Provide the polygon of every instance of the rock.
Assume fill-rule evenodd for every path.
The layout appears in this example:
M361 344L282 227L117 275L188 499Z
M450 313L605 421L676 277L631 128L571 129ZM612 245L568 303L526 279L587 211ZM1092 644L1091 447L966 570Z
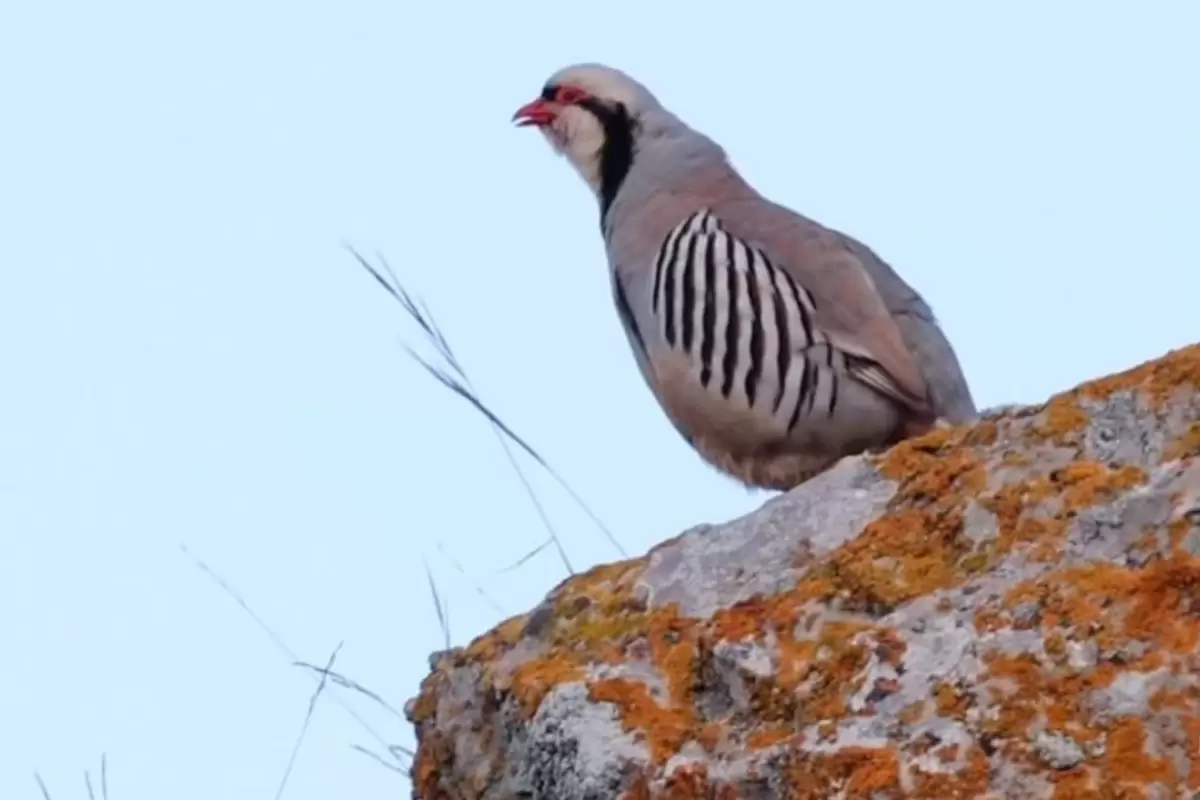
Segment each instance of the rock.
M1054 734L1043 731L1034 736L1034 748L1044 762L1056 769L1068 769L1081 762L1084 758L1083 750L1072 738L1059 734Z
M835 468L732 522L689 530L638 558L597 567L560 583L531 613L510 619L462 649L442 653L407 710L417 732L413 795L424 800L526 798L556 799L747 798L1193 797L1200 791L1200 344L1056 396L1042 406L1008 407L975 423L909 440L880 455L844 459Z

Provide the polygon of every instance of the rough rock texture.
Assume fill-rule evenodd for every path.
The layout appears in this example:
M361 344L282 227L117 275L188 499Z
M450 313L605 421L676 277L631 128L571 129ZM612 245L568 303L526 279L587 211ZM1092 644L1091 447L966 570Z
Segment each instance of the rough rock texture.
M1199 344L1054 397L1042 406L1012 408L969 427L935 432L878 456L854 458L733 523L691 529L640 558L598 567L561 583L533 612L508 620L464 648L440 654L408 710L420 743L413 769L414 797L591 799L704 798L1171 798L1200 796L1200 349Z

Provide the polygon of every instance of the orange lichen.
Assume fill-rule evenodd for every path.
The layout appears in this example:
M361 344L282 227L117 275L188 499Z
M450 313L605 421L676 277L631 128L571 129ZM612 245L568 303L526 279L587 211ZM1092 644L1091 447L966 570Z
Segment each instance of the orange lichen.
M1187 710L1195 706L1200 698L1200 689L1191 686L1188 691L1159 690L1152 695L1149 702L1149 707L1153 713L1159 713L1168 710Z
M734 642L748 640L764 643L768 636L773 637L778 657L778 664L774 680L763 680L756 695L760 711L774 718L791 715L792 709L778 705L799 683L812 667L816 656L817 642L797 640L796 631L804 605L812 600L831 596L834 590L832 582L823 578L801 580L794 590L765 598L759 597L736 604L713 615L703 634L706 640Z
M934 755L940 762L948 764L957 761L960 746L956 744L949 744L935 750Z
M656 797L662 800L717 800L720 787L710 782L707 767L702 764L688 764L676 768L666 780L662 790Z
M1061 631L1050 631L1044 638L1044 649L1048 657L1053 661L1057 663L1063 661L1067 654L1067 642L1066 638Z
M817 647L816 643L811 641L797 641L793 636L785 636L778 641L779 663L776 675L776 682L781 692L789 692L805 678L814 665ZM769 708L773 704L767 703L763 708Z
M1028 546L1031 560L1041 562L1056 561L1066 537L1068 521L1079 511L1108 499L1116 493L1146 482L1147 476L1143 469L1129 465L1114 468L1096 461L1079 460L1047 475L1007 483L979 502L996 516L998 528L994 549L995 555L1004 556L1019 547Z
M1076 391L1085 397L1103 399L1118 391L1134 390L1146 397L1153 407L1159 407L1182 387L1200 385L1200 343L1167 352L1159 358L1148 361L1131 369L1083 384Z
M412 780L420 796L431 798L439 796L438 787L440 775L451 770L454 764L454 750L452 742L437 730L432 730L422 738L421 745L415 755L411 769Z
M765 598L761 596L737 603L727 608L718 610L711 619L710 627L713 633L722 640L730 642L738 642L750 639L760 639L766 632L764 623L780 628L794 628L798 619L799 603L790 592Z
M556 686L566 682L580 680L583 672L578 665L562 657L551 656L529 660L517 667L511 679L511 691L528 717L535 713L546 693Z
M971 705L970 696L961 692L952 684L945 681L939 681L934 685L933 696L937 710L940 716L962 719Z
M1026 481L1016 481L1004 485L991 495L980 499L981 505L995 515L998 530L993 550L997 556L1006 555L1018 546L1034 544L1047 539L1059 541L1064 533L1066 527L1060 522L1038 517L1027 516L1028 508L1054 494L1052 484L1044 478L1037 478Z
M1126 465L1114 468L1096 461L1078 460L1051 474L1050 480L1060 488L1064 509L1070 512L1095 505L1102 500L1107 500L1116 493L1145 483L1147 476L1144 470L1136 466Z
M906 706L897 713L897 717L899 721L905 724L910 725L917 723L925 716L927 703L926 701L914 701Z
M620 800L651 800L652 796L650 791L651 773L649 770L643 770L636 773L630 782L629 786L620 796Z
M1011 615L1000 609L990 606L984 606L975 611L972 621L977 632L981 634L992 633L1012 623Z
M1099 562L1056 570L1011 588L1002 602L1005 608L1037 603L1046 654L985 652L983 656L993 699L992 715L983 730L1011 742L1005 756L1016 761L1026 757L1015 744L1026 739L1036 721L1047 730L1060 732L1083 744L1107 736L1103 780L1097 785L1090 772L1078 771L1055 775L1057 797L1090 797L1097 791L1114 797L1138 790L1125 782L1145 783L1191 778L1174 775L1169 758L1153 756L1145 748L1145 731L1138 720L1123 719L1107 731L1089 721L1087 699L1092 692L1109 686L1120 672L1146 672L1171 663L1177 667L1200 647L1200 559L1177 551L1137 569ZM1124 653L1119 663L1107 658L1084 670L1074 669L1063 655L1072 640L1084 637L1097 645L1101 654ZM1157 714L1168 707L1187 712L1200 704L1194 696L1160 694L1151 704ZM1127 649L1131 643L1141 643L1142 647Z
M518 642L529 616L524 614L509 618L470 643L463 654L466 658L474 661L485 662L494 661Z
M747 746L753 749L760 749L772 747L792 737L795 733L791 728L777 725L756 728L746 739Z
M556 611L552 626L546 635L551 643L559 647L587 648L592 645L600 650L598 660L611 662L621 654L612 647L612 641L638 628L638 620L631 620L626 610L638 608L629 590L633 582L645 567L641 560L630 559L595 567L564 582L551 593ZM532 715L548 690L561 681L579 679L581 660L560 653L523 664L510 678L500 681L504 688L511 686L525 712ZM522 638L530 621L530 614L510 618L473 641L456 657L457 662L494 664ZM585 611L592 611L587 617L595 626L570 624Z
M870 629L865 624L848 622L830 622L823 625L812 665L820 678L807 691L802 707L797 709L797 721L802 724L824 720L836 720L846 715L848 699L860 689L862 684L862 675L870 656L870 650L866 645L855 640L854 633Z
M1177 552L1140 568L1127 568L1100 562L1060 569L1014 587L1006 594L1005 605L1012 606L1029 601L1040 603L1043 615L1043 629L1060 628L1071 638L1078 631L1096 631L1088 636L1103 649L1118 648L1131 639L1143 640L1154 649L1181 653L1192 652L1200 638L1200 568L1200 558ZM1153 659L1156 655L1152 652L1144 658Z
M653 663L667 682L670 702L677 707L690 709L692 704L692 687L695 679L698 621L680 616L671 608L651 614L647 629Z
M572 607L586 608L596 605L604 606L615 602L618 611L630 599L627 592L634 579L645 570L645 559L627 559L622 561L598 565L564 582L556 591L556 606L568 616ZM585 602L577 604L581 600Z
M875 631L876 640L875 653L883 662L892 666L898 666L902 663L908 648L907 644L901 636L899 632L891 628L880 628Z
M875 793L894 789L899 787L899 765L896 749L890 747L871 750L864 748L856 755L850 747L838 754L856 760L853 771L848 775L845 786L845 796L850 797L870 797Z
M955 565L966 551L959 537L962 527L962 513L948 512L940 515L925 509L905 509L883 515L867 525L859 536L844 545L831 555L830 561L840 584L850 590L851 596L870 606L892 607L913 598L955 585L963 574Z
M1047 441L1062 445L1074 444L1080 433L1088 424L1088 417L1085 411L1080 408L1073 392L1056 396L1047 402L1043 408L1042 417L1029 428L1026 438L1035 441Z
M1053 397L1042 407L1040 419L1030 427L1027 438L1036 441L1048 441L1062 445L1078 444L1078 436L1089 420L1086 412L1079 405L1079 399L1104 400L1117 391L1133 390L1143 397L1152 408L1159 408L1182 387L1189 385L1200 385L1200 345L1191 345L1122 372L1089 382Z
M897 658L903 651L895 632L857 621L812 622L801 638L797 632L802 605L809 594L825 595L829 591L827 582L822 580L810 583L802 582L796 591L766 599L758 598L738 604L715 614L706 634L725 641L755 640L762 643L770 636L777 654L777 667L774 676L750 679L752 705L758 718L765 722L787 722L797 725L845 716L847 699L861 683L860 675L872 652L882 652L887 658ZM861 633L872 633L873 640L856 641L855 636ZM798 696L797 689L807 680L805 691Z
M960 538L966 505L986 487L986 469L971 445L990 445L996 438L995 423L979 423L986 429L960 428L940 429L900 443L874 461L882 475L899 483L888 511L867 525L858 536L829 555L828 564L838 586L867 607L890 607L918 596L962 583L980 564L963 561L970 553L970 544Z
M993 688L997 694L992 718L983 725L985 731L1010 736L1025 737L1031 724L1038 718L1041 702L1044 698L1044 678L1042 667L1033 655L1025 653L1009 655L990 652L985 654L984 660L990 677L996 682Z
M1191 531L1193 526L1192 522L1186 517L1180 517L1167 524L1167 535L1170 551L1173 553L1181 550L1188 535ZM1157 531L1154 531L1155 538L1157 538ZM1146 549L1150 550L1152 548L1148 547Z
M434 671L422 681L421 690L409 710L409 715L413 722L418 724L433 717L436 713L438 695L440 687L444 680L443 673Z
M1033 543L1028 552L1028 557L1031 562L1046 563L1057 561L1060 557L1067 538L1067 523L1060 519L1043 519L1032 517L1019 522L1017 535Z
M966 757L964 766L956 773L932 773L917 769L913 769L914 783L914 790L910 797L932 800L944 800L977 798L985 795L989 779L989 767L987 757L978 746L972 748Z
M1109 779L1125 782L1147 783L1172 781L1175 776L1169 759L1152 756L1146 750L1146 734L1143 721L1127 717L1117 722L1109 734L1105 759L1105 766Z
M1152 562L1144 569L1138 571L1136 580L1128 589L1133 605L1125 619L1126 634L1139 639L1155 641L1157 646L1178 653L1189 653L1195 650L1200 639L1200 558L1177 552L1166 558Z
M589 686L589 699L593 702L612 703L618 707L624 730L646 738L654 764L661 764L674 754L685 740L692 722L690 709L681 709L661 704L652 697L646 685L639 681L617 678L593 681Z
M899 494L904 501L945 501L948 493L977 490L983 487L985 480L982 463L965 442L969 429L940 429L926 435L901 442L874 460L882 476L900 483Z
M1051 800L1109 800L1097 790L1091 770L1081 767L1077 767L1070 770L1051 776L1054 783L1054 790Z
M878 797L899 796L900 786L900 767L897 750L893 747L870 748L862 747L846 747L834 753L822 754L796 754L788 768L789 800L819 800L835 794L848 800L867 800Z
M1001 464L1010 467L1028 467L1033 464L1033 460L1029 453L1012 450L1008 450L1001 454Z
M1195 756L1200 753L1200 715L1193 715L1182 719L1186 740L1186 752L1193 754L1189 772L1185 779L1185 785L1192 790L1200 790L1200 757Z
M963 444L974 447L989 447L997 442L999 435L999 428L995 421L988 420L982 420L971 426L963 429Z
M559 645L553 655L523 663L513 674L512 689L526 715L535 712L547 689L562 682L584 679L584 664L610 662L638 641L644 643L651 662L666 683L667 696L660 700L653 697L644 682L616 678L591 681L588 694L594 702L613 702L626 730L647 736L657 765L663 761L688 737L696 723L691 696L697 649L697 621L680 616L673 606L646 612L619 592L593 587L588 604L576 602L579 595L558 598L570 607L571 613L558 621L559 625L551 638ZM617 580L628 573L616 573ZM613 580L612 572L604 580Z
M1193 422L1184 434L1168 445L1164 453L1164 460L1172 460L1190 458L1200 456L1200 422Z

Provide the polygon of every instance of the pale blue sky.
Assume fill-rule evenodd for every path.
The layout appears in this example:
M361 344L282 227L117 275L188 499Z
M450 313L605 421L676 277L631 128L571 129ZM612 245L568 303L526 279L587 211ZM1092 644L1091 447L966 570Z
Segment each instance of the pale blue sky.
M1200 204L1200 118L1195 110L1200 4L1099 2L763 4L613 2L572 12L564 3L204 2L4 0L0 7L0 525L0 798L37 798L36 768L57 798L84 797L82 770L108 751L113 799L273 798L313 685L179 549L181 542L223 574L301 657L320 662L344 638L339 668L401 705L415 690L440 639L420 560L427 555L448 600L457 645L500 619L435 549L438 541L512 614L533 605L564 573L549 551L509 575L491 575L544 538L537 519L486 425L407 360L396 341L415 332L340 246L383 252L433 309L484 397L553 462L633 552L696 523L730 519L762 501L706 468L668 426L638 375L610 302L593 199L533 131L510 128L509 116L561 64L605 60L643 79L678 113L722 142L744 172L772 197L866 240L927 295L956 346L981 405L1030 400L1200 338L1200 268L1192 248ZM407 782L350 749L373 738L328 696L320 702L285 798L406 797ZM549 480L537 482L577 568L614 558L615 552ZM388 740L411 745L409 728L345 694Z

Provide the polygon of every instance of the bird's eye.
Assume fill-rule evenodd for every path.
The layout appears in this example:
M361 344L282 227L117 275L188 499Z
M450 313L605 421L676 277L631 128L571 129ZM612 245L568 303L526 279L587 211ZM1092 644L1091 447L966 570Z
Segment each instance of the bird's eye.
M576 103L582 100L587 96L585 91L577 87L569 86L563 86L558 88L555 98L556 102L563 104L571 104Z

